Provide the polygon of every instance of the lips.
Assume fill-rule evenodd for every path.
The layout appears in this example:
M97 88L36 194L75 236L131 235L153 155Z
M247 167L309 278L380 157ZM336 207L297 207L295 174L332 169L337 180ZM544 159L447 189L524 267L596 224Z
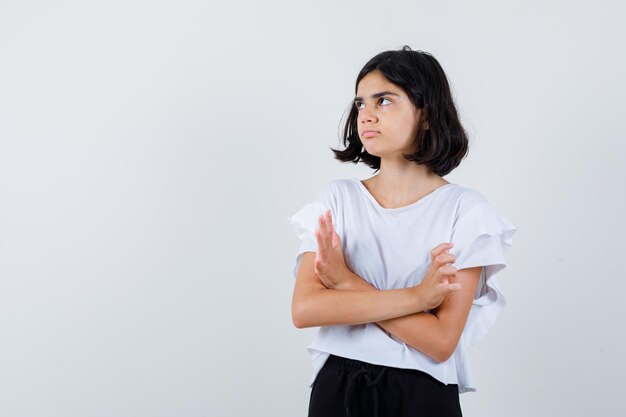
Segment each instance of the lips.
M362 135L364 138L368 138L372 137L377 136L380 132L372 130L367 130L363 132Z

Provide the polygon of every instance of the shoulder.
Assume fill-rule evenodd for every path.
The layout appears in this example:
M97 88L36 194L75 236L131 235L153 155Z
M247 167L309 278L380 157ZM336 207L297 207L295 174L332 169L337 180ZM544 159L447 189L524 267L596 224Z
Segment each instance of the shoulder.
M328 203L335 204L355 190L354 179L341 178L343 179L335 179L326 183L321 187L316 199L322 203Z
M457 184L454 185L452 192L452 197L455 207L456 219L462 217L473 209L480 206L489 206L490 204L488 200L484 194L472 188Z
M461 186L457 186L456 194L455 209L453 228L477 230L485 231L489 230L489 235L493 236L506 231L515 231L516 227L490 202L484 194L472 188Z
M343 178L339 179L335 179L328 182L323 186L323 188L335 191L340 191L353 188L355 180L350 178Z

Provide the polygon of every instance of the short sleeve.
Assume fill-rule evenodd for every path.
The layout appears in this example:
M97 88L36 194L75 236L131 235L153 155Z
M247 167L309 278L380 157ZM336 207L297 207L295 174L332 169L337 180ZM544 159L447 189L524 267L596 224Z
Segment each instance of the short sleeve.
M454 265L457 270L479 266L483 266L477 291L460 341L469 346L473 345L482 339L493 325L506 304L506 300L499 286L497 279L498 274L506 267L506 257L512 247L512 238L518 229L486 201L472 208L458 219L454 224L451 241L454 245L450 251L456 258Z
M315 231L319 228L317 219L329 209L333 210L332 199L330 195L331 190L329 184L321 190L313 201L304 205L294 214L288 218L297 236L301 241L296 256L295 265L293 271L294 278L296 277L299 269L303 253L308 252L316 252L318 249Z

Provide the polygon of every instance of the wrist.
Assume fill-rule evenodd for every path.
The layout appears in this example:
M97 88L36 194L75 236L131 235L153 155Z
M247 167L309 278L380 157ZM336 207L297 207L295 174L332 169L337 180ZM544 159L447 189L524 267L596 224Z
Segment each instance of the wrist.
M335 288L339 290L365 290L364 286L368 285L362 278L355 274L347 267L341 272L341 278Z
M418 285L411 287L410 288L413 297L414 303L416 310L416 312L421 312L427 310L427 307L424 298L421 286L418 283Z
M352 273L348 270L346 270L342 272L341 277L339 281L339 283L334 286L334 289L339 290L354 290L354 277Z
M378 291L378 288L377 288L358 275L347 269L346 274L341 282L341 287L339 288L343 290L364 291Z

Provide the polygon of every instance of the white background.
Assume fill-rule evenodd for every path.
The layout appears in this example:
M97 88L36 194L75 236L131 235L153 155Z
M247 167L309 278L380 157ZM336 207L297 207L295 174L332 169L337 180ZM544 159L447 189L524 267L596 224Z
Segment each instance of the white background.
M335 161L328 147L339 147L339 122L354 96L354 82L361 67L376 53L405 45L434 54L446 72L471 142L469 157L445 179L478 190L518 228L508 265L499 278L509 303L489 335L470 352L479 392L461 395L464 416L612 416L624 414L624 273L623 269L625 118L625 8L621 2L521 1L405 1L230 2L125 0L121 1L0 1L0 417L47 416L306 416L311 366L306 349L317 329L296 329L291 322L292 269L298 241L287 219L333 178L371 177L371 169Z

